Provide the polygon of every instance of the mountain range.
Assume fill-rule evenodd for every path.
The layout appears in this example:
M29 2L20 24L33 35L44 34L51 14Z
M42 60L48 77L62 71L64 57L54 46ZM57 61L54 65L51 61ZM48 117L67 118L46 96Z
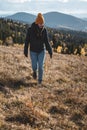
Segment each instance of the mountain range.
M62 29L67 29L81 31L87 31L87 21L73 16L72 15L68 15L63 13L55 12L50 12L43 14L43 15L45 19L45 25L48 27ZM17 13L6 17L6 18L14 20L19 21L26 23L29 23L30 24L35 21L36 17L37 16L32 14L23 12L19 12Z
M87 18L82 18L86 21L87 21Z

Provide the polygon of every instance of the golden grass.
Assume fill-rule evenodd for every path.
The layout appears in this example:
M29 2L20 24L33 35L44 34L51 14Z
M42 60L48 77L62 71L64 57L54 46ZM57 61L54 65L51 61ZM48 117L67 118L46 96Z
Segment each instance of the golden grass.
M37 81L32 80L32 72L31 68L30 57L26 58L23 54L23 46L16 45L12 46L4 47L6 46L0 46L0 129L3 130L52 130L86 130L87 126L87 57L83 56L69 55L65 55L54 53L53 58L51 61L50 58L48 54L47 53L46 61L44 67L44 73L43 84L40 86L38 86Z

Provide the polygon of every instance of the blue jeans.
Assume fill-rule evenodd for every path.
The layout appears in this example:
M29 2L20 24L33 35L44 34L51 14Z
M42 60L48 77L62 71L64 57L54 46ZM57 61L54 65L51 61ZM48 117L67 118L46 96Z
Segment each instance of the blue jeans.
M38 69L38 81L42 81L43 75L43 67L45 59L45 50L44 50L39 53L34 52L30 51L30 55L32 66L33 71L35 71L35 73Z

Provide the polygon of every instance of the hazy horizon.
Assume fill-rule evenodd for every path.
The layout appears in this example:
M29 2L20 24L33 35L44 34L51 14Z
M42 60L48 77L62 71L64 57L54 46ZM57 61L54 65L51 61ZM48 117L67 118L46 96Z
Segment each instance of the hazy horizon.
M15 1L9 0L0 0L0 6L1 4L0 12L0 16L5 16L14 14L18 12L23 12L30 13L36 15L37 15L38 12L42 12L43 14L49 12L58 12L70 15L81 18L87 18L87 0L76 0L78 1L74 0L13 0Z

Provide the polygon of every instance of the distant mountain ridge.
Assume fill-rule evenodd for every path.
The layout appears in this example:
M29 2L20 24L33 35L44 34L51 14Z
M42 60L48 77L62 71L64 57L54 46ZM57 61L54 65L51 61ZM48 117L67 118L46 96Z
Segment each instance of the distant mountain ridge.
M87 21L87 18L83 18L83 20Z
M43 13L45 20L45 25L52 28L53 28L68 29L82 31L87 31L87 21L81 19L73 16L71 15L69 15L57 12L49 12L44 14ZM36 16L32 14L23 12L18 12L20 13L17 13L13 15L6 17L7 18L23 22L31 24L31 23L35 21Z
M18 12L18 13L5 17L13 20L22 21L20 22L30 23L30 24L35 20L36 16L32 14L23 12Z

